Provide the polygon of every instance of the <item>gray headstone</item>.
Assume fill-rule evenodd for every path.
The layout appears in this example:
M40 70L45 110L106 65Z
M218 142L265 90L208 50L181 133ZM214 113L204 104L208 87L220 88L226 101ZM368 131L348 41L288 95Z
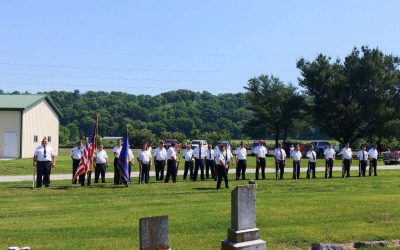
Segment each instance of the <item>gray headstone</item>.
M358 242L354 243L354 248L370 248L383 247L387 247L388 245L387 241L372 241L370 242Z
M140 240L140 250L165 250L169 249L168 236L168 216L157 216L155 217L141 218L139 222Z
M231 229L236 230L242 230L256 228L256 185L247 185L245 186L237 186L233 191L231 195Z
M345 246L344 245L344 244L325 243L313 243L311 249L314 250L343 250Z

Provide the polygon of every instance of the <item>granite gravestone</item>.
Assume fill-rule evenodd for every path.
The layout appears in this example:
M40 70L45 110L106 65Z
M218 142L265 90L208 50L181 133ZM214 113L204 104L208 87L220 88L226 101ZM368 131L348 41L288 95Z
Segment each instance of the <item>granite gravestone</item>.
M141 218L139 222L140 240L140 250L166 250L170 249L168 241L168 216L157 216L155 217Z
M228 239L223 241L221 249L224 250L232 250L236 249L245 250L266 250L266 245L265 241L261 240L260 241L259 230L256 226L256 184L250 184L246 186L238 186L231 192L231 227L228 231Z

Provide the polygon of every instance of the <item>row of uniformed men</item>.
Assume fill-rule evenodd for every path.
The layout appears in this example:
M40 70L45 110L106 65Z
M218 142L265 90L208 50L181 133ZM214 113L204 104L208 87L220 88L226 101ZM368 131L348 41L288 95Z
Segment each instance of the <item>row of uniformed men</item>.
M214 180L225 179L232 161L236 161L236 179L240 178L245 179L245 174L247 166L247 150L241 142L234 155L229 148L223 147L223 151L217 147L213 149L211 143L205 150L201 144L193 150L189 144L183 152L184 162L184 172L183 179L186 180L189 171L191 181L196 181L198 176L198 171L201 171L200 179L203 180L207 179L211 176ZM165 165L167 165L166 183L171 177L173 182L176 182L177 167L178 160L173 144L167 151L162 141L154 151L154 156L152 156L152 148L146 144L139 150L137 159L140 167L140 176L139 181L149 183L149 174L152 158L154 163L157 181L164 181L164 175ZM376 176L376 163L378 154L374 145L367 153L364 146L357 154L360 161L360 174L365 176L365 172L368 158ZM259 179L260 168L262 177L265 180L265 175L267 148L263 144L265 143L261 139L254 151L256 158L256 179ZM101 144L94 155L96 164L95 181L97 183L100 174L103 182L105 181L105 168L108 164L108 159L107 154ZM286 160L286 154L280 143L274 152L274 156L276 164L276 172L279 173L279 178L283 179ZM324 152L326 164L325 178L332 178L332 169L336 154L330 143ZM291 148L290 156L293 160L293 179L300 179L300 166L302 154L298 145L295 150ZM113 149L114 159L114 185L123 184L118 171L117 164L119 155L122 148L122 142L118 139L117 144ZM343 174L346 173L350 177L350 167L352 156L352 152L348 143L342 151L342 157L344 168ZM306 154L309 163L307 173L307 179L312 171L312 177L315 178L316 154L312 147ZM77 145L77 147L73 148L71 154L75 166L79 160L82 149L81 145ZM128 155L129 163L129 177L130 179L131 167L134 161L133 151L129 149ZM226 171L219 171L218 166L222 166ZM73 175L76 170L73 166Z

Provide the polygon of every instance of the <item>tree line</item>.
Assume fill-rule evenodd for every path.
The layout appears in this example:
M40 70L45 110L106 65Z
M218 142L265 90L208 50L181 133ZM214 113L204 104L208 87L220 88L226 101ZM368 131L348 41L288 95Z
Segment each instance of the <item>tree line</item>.
M326 55L320 54L313 60L302 58L295 63L300 72L298 87L290 83L284 83L278 77L271 75L263 75L249 79L244 88L244 93L214 95L208 92L195 92L184 89L166 92L155 96L130 94L121 92L97 92L89 91L85 93L61 91L46 92L60 108L63 114L60 123L60 142L67 145L72 138L81 138L92 133L97 113L99 116L99 135L104 136L123 136L127 125L131 141L139 146L144 140L155 144L158 139L177 139L182 142L191 139L205 139L213 143L219 140L254 138L265 138L286 141L289 137L318 138L326 137L335 139L342 144L349 142L353 144L380 143L388 144L392 147L399 147L400 125L400 84L399 57L385 54L377 48L373 49L365 47L355 48L343 59L333 59Z

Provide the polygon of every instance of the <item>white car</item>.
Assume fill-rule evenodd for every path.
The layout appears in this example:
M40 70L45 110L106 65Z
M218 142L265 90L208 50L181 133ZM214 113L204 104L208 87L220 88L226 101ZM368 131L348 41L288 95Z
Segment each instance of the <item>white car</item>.
M208 146L208 144L206 140L192 140L191 143L193 149L194 149L199 146L200 142L202 142L202 144L203 150L207 150Z

